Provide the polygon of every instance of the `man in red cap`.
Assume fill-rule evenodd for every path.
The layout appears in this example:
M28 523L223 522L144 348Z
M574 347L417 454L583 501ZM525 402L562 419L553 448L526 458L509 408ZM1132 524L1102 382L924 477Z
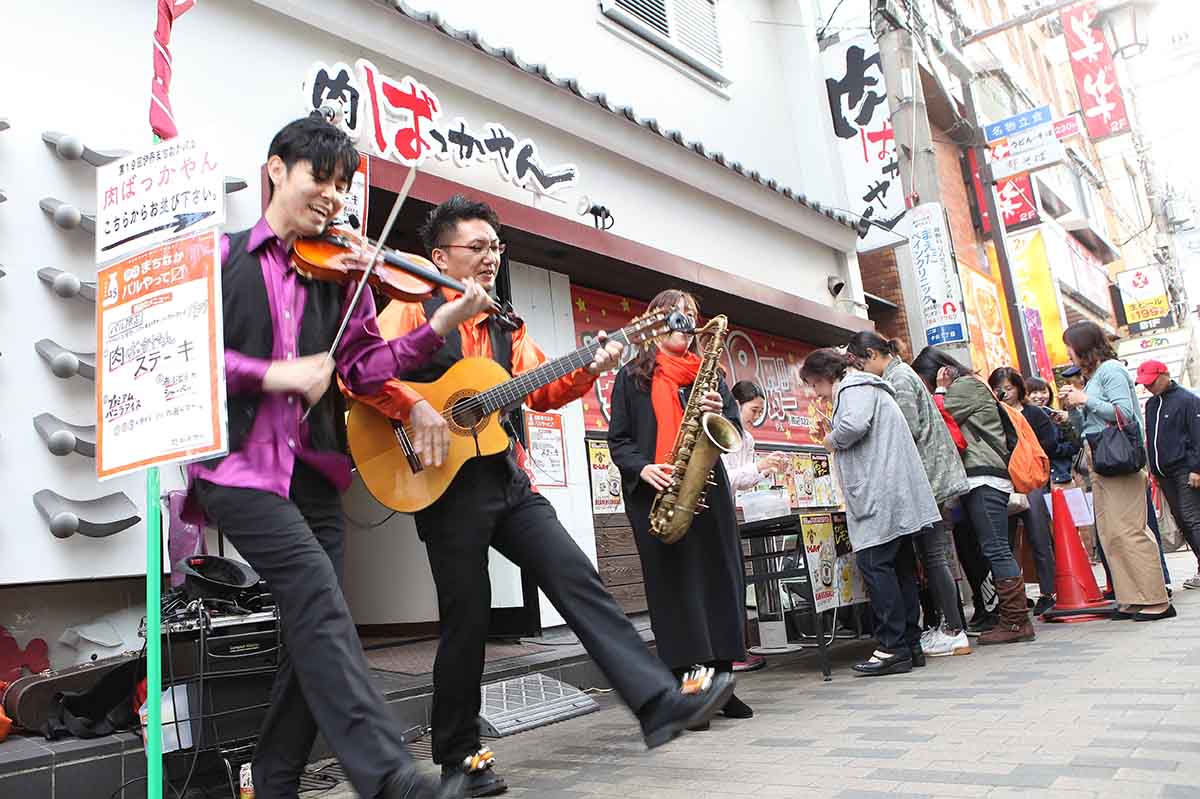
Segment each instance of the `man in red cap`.
M1198 573L1184 582L1185 588L1200 589L1200 397L1177 385L1171 378L1168 368L1159 360L1147 360L1138 367L1136 381L1153 395L1146 404L1146 442L1149 466L1178 526L1198 561Z

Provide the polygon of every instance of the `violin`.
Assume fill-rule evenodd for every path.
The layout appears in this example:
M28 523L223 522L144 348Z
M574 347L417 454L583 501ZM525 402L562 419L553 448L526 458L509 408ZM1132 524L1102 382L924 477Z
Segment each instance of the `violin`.
M430 297L437 285L461 292L465 292L465 286L460 282L442 274L432 262L420 256L380 247L378 258L384 263L370 270L366 280L370 286L393 299L408 302L421 301ZM349 266L333 263L336 256L351 252L357 253L362 251L357 235L332 227L321 236L295 240L290 258L294 269L306 278L343 284L352 280L360 280L368 271L365 264ZM497 302L493 301L493 312L503 312ZM375 247L368 239L364 244Z

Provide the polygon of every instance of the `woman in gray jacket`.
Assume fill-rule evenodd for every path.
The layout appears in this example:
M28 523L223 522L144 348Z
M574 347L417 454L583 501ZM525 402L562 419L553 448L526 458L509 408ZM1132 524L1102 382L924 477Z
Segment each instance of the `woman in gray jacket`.
M853 667L858 674L866 676L908 672L913 668L912 649L919 645L919 606L911 535L931 528L942 519L907 424L895 400L893 388L881 377L849 368L847 357L832 349L820 349L808 355L801 368L801 378L820 396L834 403L831 429L823 444L834 455L834 466L846 499L848 532L876 617L876 637L880 644L870 659Z
M915 443L936 502L944 512L946 504L969 491L967 478L956 447L937 406L919 376L893 352L891 343L873 331L862 331L852 336L847 346L848 353L859 361L863 370L880 377L889 383ZM971 650L962 622L958 591L950 565L951 537L941 519L932 528L915 538L930 589L941 612L941 622L935 625L926 619L931 628L920 638L923 654L933 657L969 654Z

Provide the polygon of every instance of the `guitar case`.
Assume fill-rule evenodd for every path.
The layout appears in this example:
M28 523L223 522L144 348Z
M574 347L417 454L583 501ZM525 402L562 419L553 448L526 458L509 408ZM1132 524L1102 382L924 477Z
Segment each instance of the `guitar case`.
M55 695L62 693L81 693L91 688L112 671L123 665L138 660L141 656L139 652L129 652L56 671L49 671L23 677L10 684L2 698L4 711L16 726L28 731L41 731L56 709Z

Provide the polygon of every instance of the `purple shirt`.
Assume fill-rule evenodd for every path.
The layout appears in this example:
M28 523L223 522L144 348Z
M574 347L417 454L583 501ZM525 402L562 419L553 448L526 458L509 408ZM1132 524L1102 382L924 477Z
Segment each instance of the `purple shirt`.
M300 422L306 407L300 395L262 392L262 382L271 361L298 358L297 347L307 290L290 264L290 254L285 242L276 236L264 216L252 229L246 245L248 252L259 252L273 330L273 348L270 360L251 357L231 349L225 349L226 386L228 395L260 394L256 417L243 445L213 468L200 461L186 467L190 486L197 478L224 486L264 490L287 499L296 457L316 470L343 492L351 483L351 460L342 453L310 449L309 424ZM367 395L378 392L388 379L425 364L440 347L444 341L428 324L390 342L382 339L377 325L374 299L370 291L364 291L335 354L336 371L350 392ZM184 519L203 524L203 514L190 492ZM343 292L343 315L355 288L351 283ZM229 238L222 236L222 261L229 259Z

